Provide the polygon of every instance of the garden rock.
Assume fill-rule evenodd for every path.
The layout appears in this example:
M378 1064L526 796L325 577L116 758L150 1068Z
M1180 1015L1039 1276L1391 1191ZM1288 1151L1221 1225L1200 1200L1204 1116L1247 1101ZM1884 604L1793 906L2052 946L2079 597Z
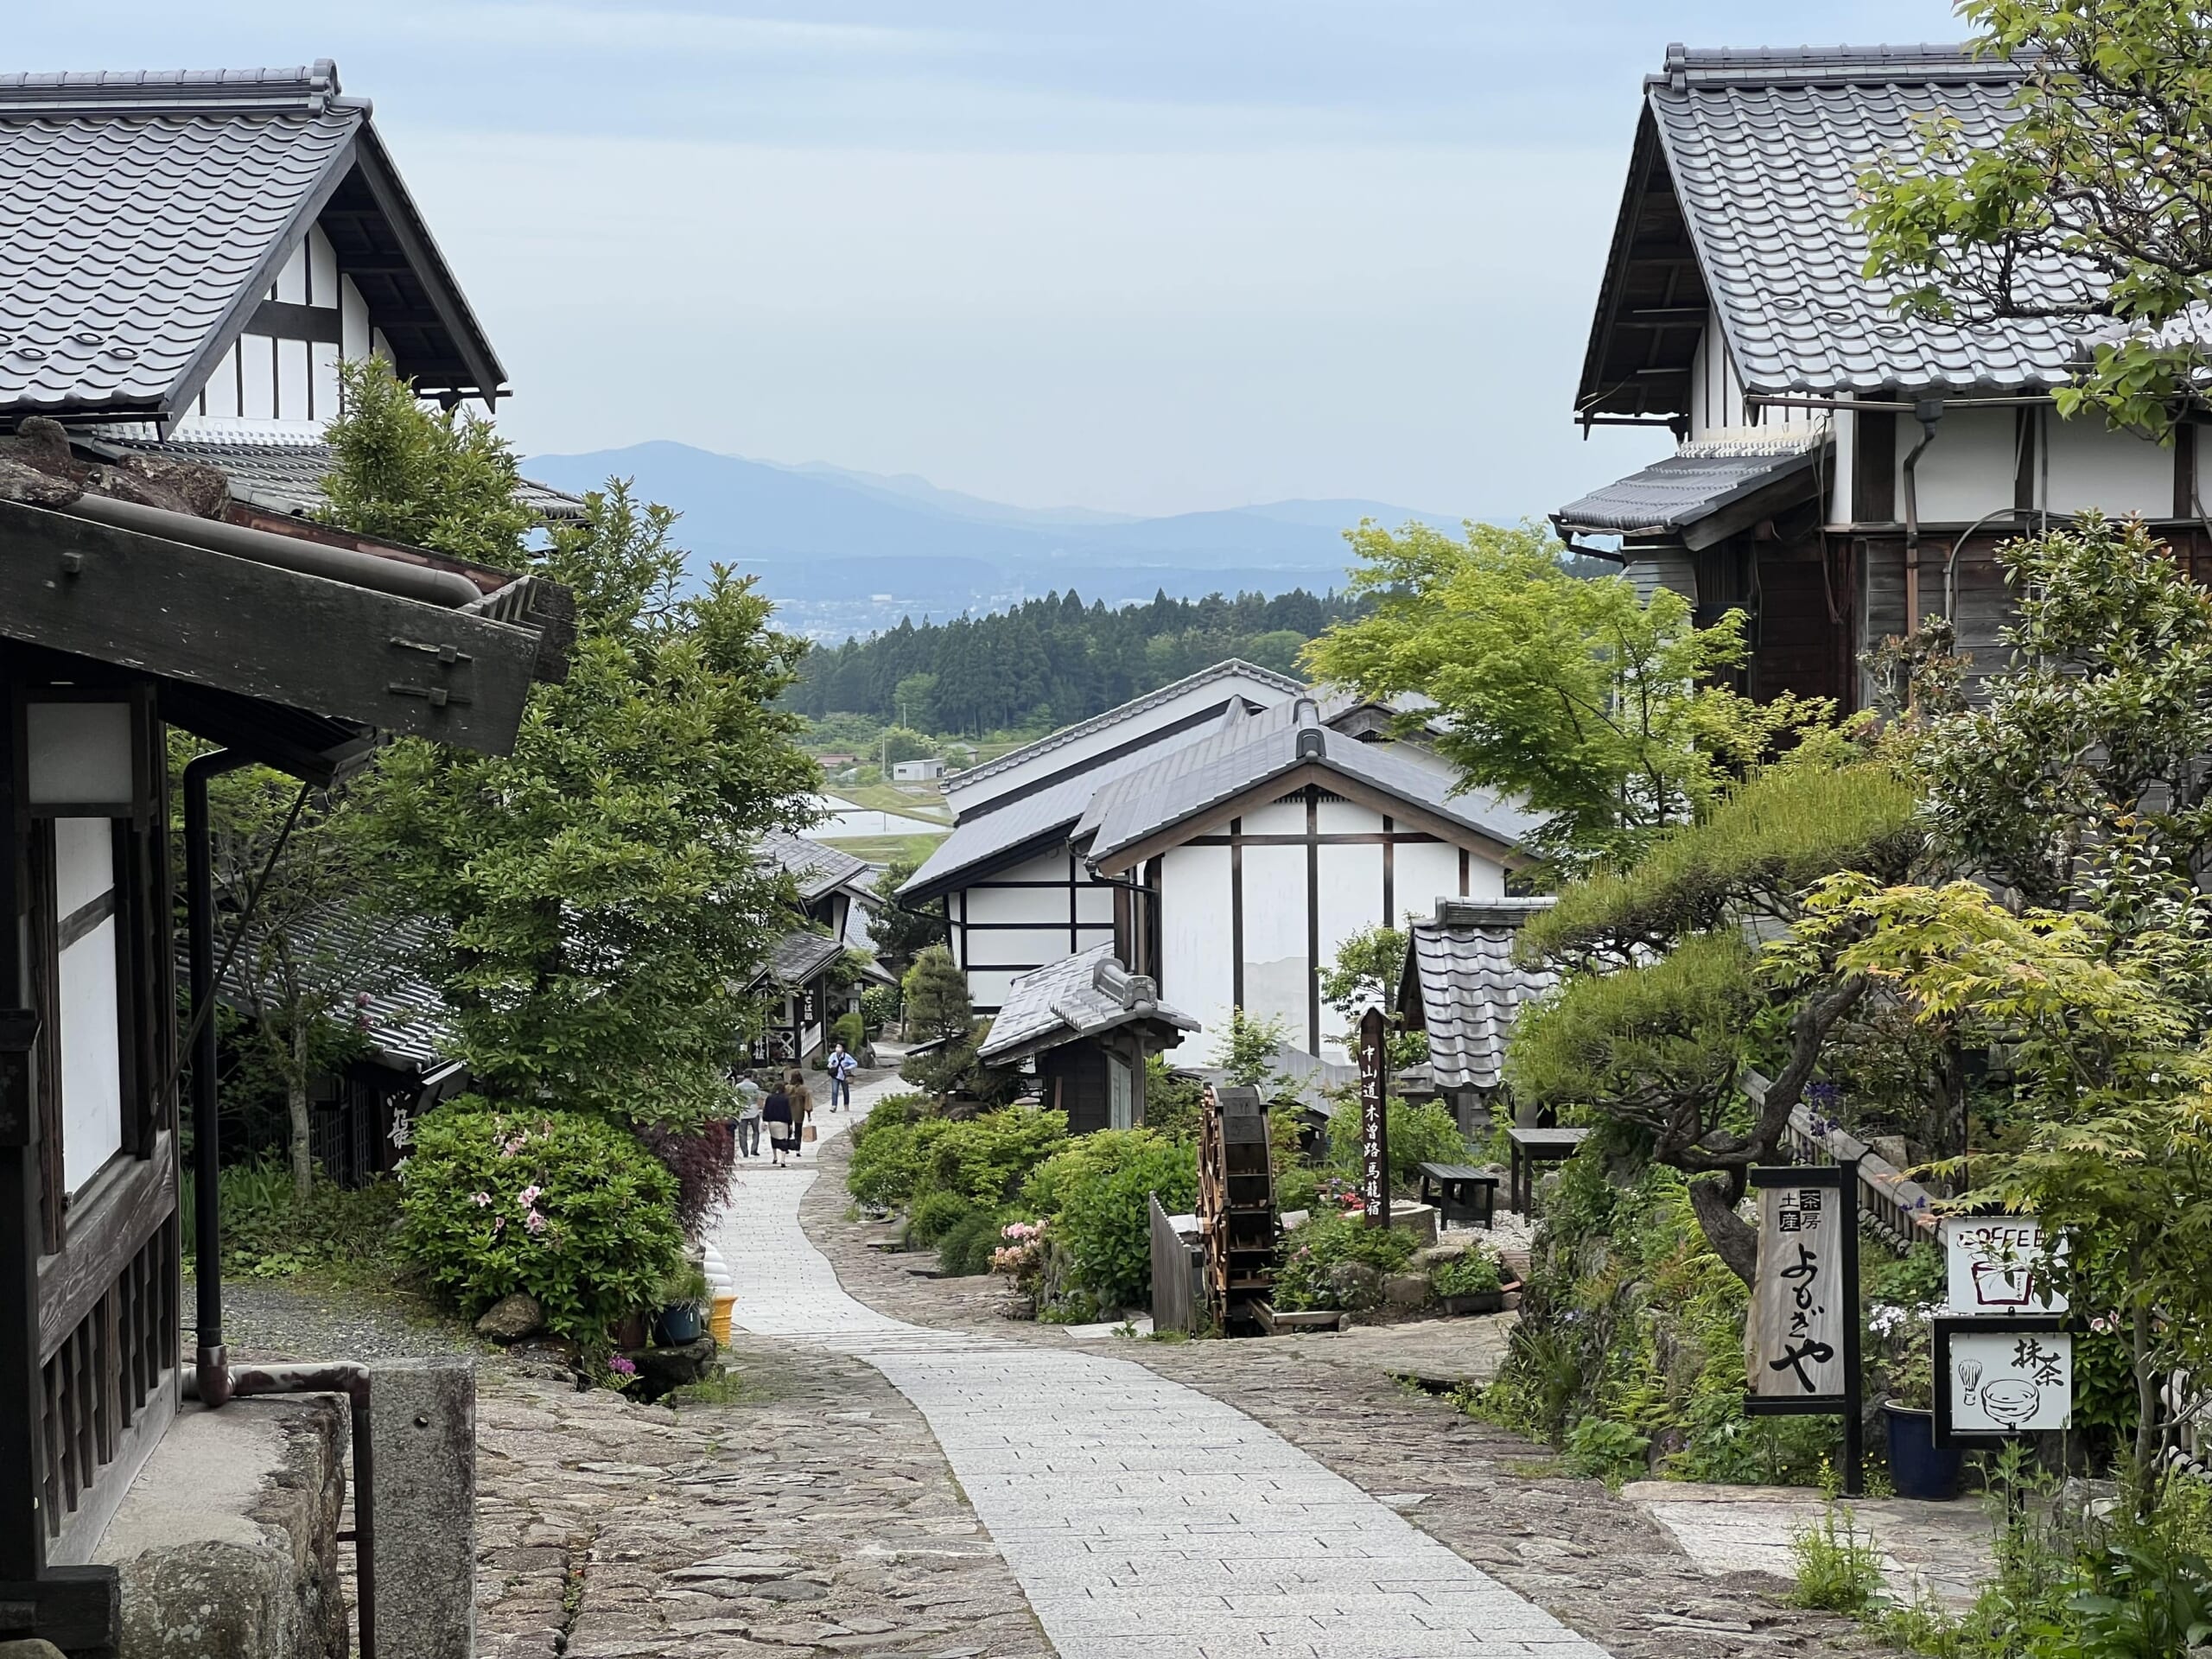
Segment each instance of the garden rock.
M1391 1306L1406 1308L1417 1308L1425 1305L1430 1299L1430 1287L1427 1275L1419 1273L1391 1274L1382 1281L1383 1299Z
M657 1401L677 1389L702 1380L713 1368L717 1347L712 1338L703 1336L688 1344L631 1349L624 1351L637 1367L639 1380L633 1391L637 1397L647 1402Z
M1377 1306L1382 1298L1382 1275L1376 1268L1359 1262L1342 1262L1330 1269L1326 1279L1338 1307L1350 1312L1367 1311Z
M502 1345L511 1345L538 1334L545 1327L543 1310L537 1300L527 1293L515 1292L499 1300L474 1325L477 1334Z

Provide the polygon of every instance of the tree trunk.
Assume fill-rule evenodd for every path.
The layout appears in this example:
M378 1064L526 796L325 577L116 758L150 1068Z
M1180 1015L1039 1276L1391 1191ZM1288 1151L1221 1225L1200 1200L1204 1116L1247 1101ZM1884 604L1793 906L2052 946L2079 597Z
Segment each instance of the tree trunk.
M1757 1265L1758 1229L1738 1215L1728 1194L1735 1184L1726 1179L1706 1178L1692 1181L1688 1187L1691 1205L1707 1241L1722 1262L1748 1287L1754 1278Z
M312 1166L308 1071L308 1033L304 1023L296 1027L292 1036L292 1064L287 1077L286 1089L290 1128L290 1159L296 1196L304 1202L312 1191Z
M2133 1465L2133 1502L2137 1516L2147 1515L2152 1508L2158 1437L2158 1381L2152 1364L2150 1311L2139 1293L2133 1312L2131 1333L2134 1376L2137 1387L2139 1416L2134 1442ZM2135 1267L2137 1254L2131 1250L2131 1276L2140 1283Z

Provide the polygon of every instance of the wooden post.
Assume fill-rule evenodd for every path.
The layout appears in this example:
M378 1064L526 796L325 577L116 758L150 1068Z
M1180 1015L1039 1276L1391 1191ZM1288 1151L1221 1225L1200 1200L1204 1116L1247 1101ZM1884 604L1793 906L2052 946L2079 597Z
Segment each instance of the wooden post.
M1387 1136L1387 1097L1386 1019L1380 1007L1371 1007L1362 1017L1359 1028L1358 1052L1362 1113L1363 1192L1365 1217L1369 1225L1387 1227L1391 1224Z

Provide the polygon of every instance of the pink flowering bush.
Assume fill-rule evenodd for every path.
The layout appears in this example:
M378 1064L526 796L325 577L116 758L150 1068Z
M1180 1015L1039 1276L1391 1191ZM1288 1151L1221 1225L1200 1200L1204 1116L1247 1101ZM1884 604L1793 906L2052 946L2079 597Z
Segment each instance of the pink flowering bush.
M526 1292L540 1302L549 1330L589 1350L604 1347L609 1327L628 1314L656 1305L658 1286L681 1261L683 1237L676 1216L677 1180L629 1129L575 1112L497 1112L467 1097L416 1122L411 1156L402 1178L402 1249L435 1289L471 1319L509 1293Z
M1010 1278L1020 1294L1034 1294L1046 1264L1049 1247L1047 1222L1015 1222L999 1230L1001 1243L991 1255L990 1272Z

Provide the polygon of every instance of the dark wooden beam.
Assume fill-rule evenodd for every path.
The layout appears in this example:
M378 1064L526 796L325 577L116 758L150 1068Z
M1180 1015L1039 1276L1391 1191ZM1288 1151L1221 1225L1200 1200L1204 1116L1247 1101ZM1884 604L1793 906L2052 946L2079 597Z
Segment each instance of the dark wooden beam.
M14 639L154 675L486 753L506 753L515 739L537 653L537 636L529 630L56 512L0 500L0 629Z
M118 1160L73 1205L67 1228L65 1248L41 1264L39 1354L41 1364L79 1324L157 1229L166 1224L176 1205L175 1135L165 1132L156 1136L153 1156Z
M256 308L244 332L283 340L342 345L341 313L337 308L325 308L264 299Z

